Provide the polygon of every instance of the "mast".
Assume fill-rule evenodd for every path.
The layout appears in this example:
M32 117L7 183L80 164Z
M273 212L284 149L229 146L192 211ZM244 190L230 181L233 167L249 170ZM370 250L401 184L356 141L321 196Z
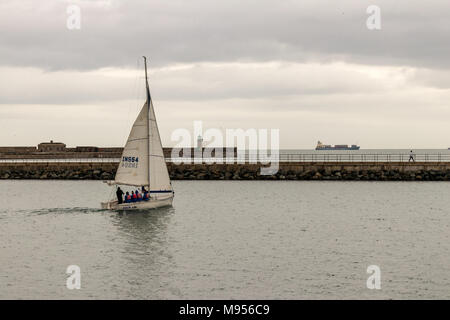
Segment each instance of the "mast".
M148 80L147 65L147 58L143 56L144 59L145 71L146 93L147 97L147 109L148 134L148 192L150 192L150 174L151 176L150 169L150 163L151 157L150 152L151 148L150 143L151 145L151 121L150 117L151 113L150 107L151 109L151 99Z

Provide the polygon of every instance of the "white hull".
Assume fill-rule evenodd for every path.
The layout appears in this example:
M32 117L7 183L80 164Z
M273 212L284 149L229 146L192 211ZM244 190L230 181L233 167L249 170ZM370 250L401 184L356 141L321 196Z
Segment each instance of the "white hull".
M153 209L162 207L171 206L173 200L173 196L166 198L152 199L147 201L143 201L130 203L126 203L118 204L117 200L106 202L101 203L102 209L115 210L140 210Z

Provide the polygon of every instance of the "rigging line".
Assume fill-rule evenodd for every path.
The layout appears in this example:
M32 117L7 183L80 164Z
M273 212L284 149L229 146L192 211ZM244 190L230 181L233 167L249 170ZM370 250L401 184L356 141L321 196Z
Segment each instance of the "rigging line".
M137 101L138 101L137 96L137 92L138 80L139 76L137 71L138 69L139 59L136 59L136 72L134 78L132 89L132 94L131 92L132 101L134 98L134 102L128 103L127 102L128 107L127 110L128 110L127 115L127 121L122 122L122 126L123 130L122 139L126 143L128 137L127 134L128 124L130 123L131 109L136 109Z
M145 73L146 97L147 111L148 138L147 151L148 155L149 153L148 162L148 167L147 165L148 173L148 183L149 191L151 188L151 168L150 164L151 164L150 160L151 144L151 124L150 126L151 111L150 109L152 105L150 92L148 80L147 59L144 55Z

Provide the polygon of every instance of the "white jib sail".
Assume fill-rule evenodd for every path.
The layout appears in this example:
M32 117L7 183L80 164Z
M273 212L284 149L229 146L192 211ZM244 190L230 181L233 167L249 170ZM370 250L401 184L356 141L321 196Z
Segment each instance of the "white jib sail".
M148 108L147 103L145 103L136 120L132 128L123 152L121 160L115 178L115 183L119 184L137 186L149 186L149 176L148 172L149 168L148 161L149 160L148 151L149 146L148 141L149 132L148 128Z
M150 192L156 194L161 193L161 196L168 193L172 191L172 188L164 155L154 110L153 105L150 99L150 115L149 119L150 135L150 150L149 154L150 170Z

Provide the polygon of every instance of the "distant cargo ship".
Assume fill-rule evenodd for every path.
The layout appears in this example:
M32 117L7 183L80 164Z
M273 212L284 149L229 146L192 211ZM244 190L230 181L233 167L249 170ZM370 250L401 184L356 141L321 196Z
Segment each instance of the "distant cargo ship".
M360 146L354 145L349 146L347 145L336 145L334 146L330 145L326 145L319 141L318 142L315 150L359 150L360 148Z

